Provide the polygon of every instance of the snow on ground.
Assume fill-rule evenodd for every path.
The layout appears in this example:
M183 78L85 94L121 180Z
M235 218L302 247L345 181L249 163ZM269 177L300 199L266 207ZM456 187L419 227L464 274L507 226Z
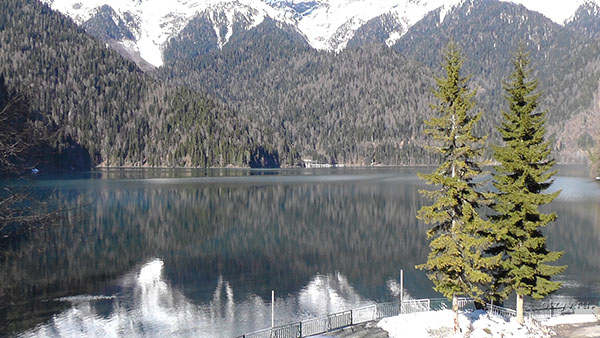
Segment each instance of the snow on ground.
M387 331L391 338L410 337L452 337L456 338L461 337L483 338L496 337L550 337L554 334L550 326L565 324L587 323L597 321L596 317L592 314L586 315L566 315L552 318L543 322L529 320L522 326L517 323L515 317L508 321L496 316L489 316L485 311L477 311L458 314L461 333L453 334L453 313L450 309L441 311L407 314L383 319L378 323L379 327Z
M598 320L595 315L591 314L572 314L570 315L564 315L556 317L551 318L543 322L544 325L549 326L554 326L568 324L574 324L589 323L594 322Z

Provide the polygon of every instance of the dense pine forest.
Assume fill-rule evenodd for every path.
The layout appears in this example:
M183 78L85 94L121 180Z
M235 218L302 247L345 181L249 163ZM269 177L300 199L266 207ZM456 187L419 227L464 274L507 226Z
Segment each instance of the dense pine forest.
M136 64L127 60L101 42L89 36L68 19L36 1L7 0L0 4L0 71L4 76L8 87L26 97L32 110L44 116L56 129L53 146L69 166L86 168L92 165L121 166L168 166L221 167L229 165L240 166L278 166L279 158L268 144L257 144L257 135L262 135L224 105L200 92L162 84L140 71ZM72 159L72 149L85 148L89 158Z
M541 107L548 112L549 134L555 155L561 163L584 161L595 142L596 127L590 122L599 114L594 103L597 96L600 67L598 31L589 21L595 21L580 13L566 26L559 25L540 14L510 3L494 1L472 1L460 6L440 23L439 11L432 12L412 27L390 48L382 43L381 31L390 21L384 16L373 19L357 31L348 48L338 53L320 52L309 47L296 30L268 20L249 30L232 36L231 40L219 50L216 46L216 37L211 38L208 20L199 16L165 47L166 65L158 70L159 77L183 85L205 90L222 99L242 115L271 126L304 156L334 163L428 164L437 161L421 149L427 143L421 127L432 99L432 77L439 74L440 51L448 41L455 40L466 56L465 71L472 76L477 100L477 109L483 112L482 121L475 131L491 137L483 157L492 159L491 145L499 142L500 136L495 128L501 119L500 111L507 109L503 99L503 75L510 71L512 54L519 43L523 42L530 53L544 98Z

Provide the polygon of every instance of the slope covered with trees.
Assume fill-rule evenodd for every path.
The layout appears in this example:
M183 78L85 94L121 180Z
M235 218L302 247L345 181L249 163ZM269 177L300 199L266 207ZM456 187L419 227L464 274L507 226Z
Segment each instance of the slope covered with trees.
M213 28L198 18L166 47L167 66L160 70L160 76L194 88L203 88L221 98L243 116L251 116L254 122L271 125L277 139L284 140L304 156L330 162L361 163L380 162L390 164L431 163L431 156L415 148L426 142L419 127L406 127L407 122L421 124L431 101L429 74L438 72L439 52L451 38L465 51L466 61L464 67L472 76L473 87L477 92L477 109L484 111L481 124L476 127L476 132L490 136L492 142L501 138L494 126L502 119L493 108L504 98L500 79L511 70L510 59L515 47L521 40L526 44L539 78L541 91L547 94L540 103L542 109L548 111L549 130L548 137L553 140L553 150L560 162L582 161L586 156L580 145L595 134L594 125L585 122L597 95L600 72L600 41L593 32L600 19L584 9L567 26L560 26L541 14L510 2L473 0L464 2L452 9L440 21L441 11L434 11L410 28L392 48L398 55L391 52L383 43L390 32L399 29L391 16L385 15L371 20L358 30L346 49L337 54L319 52L310 48L295 29L269 20L248 31L235 33L223 48L206 48L202 37L210 38ZM377 126L377 120L382 114L379 106L383 107L386 132L364 133L363 127ZM300 135L291 129L310 130L310 135ZM336 118L345 128L340 128L327 121ZM493 156L489 146L485 154L488 159ZM390 150L394 147L401 154L399 158ZM398 139L396 145L388 141L390 137ZM359 145L348 148L347 143ZM365 117L358 122L356 116Z
M32 109L44 115L58 127L53 146L63 153L75 144L88 152L92 165L179 166L243 166L278 163L277 155L266 146L257 145L253 136L260 133L252 131L236 114L205 94L159 83L139 70L134 63L125 59L99 41L87 35L70 20L34 0L9 0L0 2L0 73L4 74L9 85L29 98Z
M539 13L528 10L523 6L501 1L470 0L465 2L450 12L440 22L440 12L435 10L412 27L393 47L398 52L421 61L433 68L439 61L434 51L441 50L450 39L459 42L465 53L465 70L472 74L474 86L478 91L479 106L485 112L479 130L488 135L495 141L500 137L494 127L502 118L494 107L503 100L502 80L504 75L511 72L512 66L510 62L515 47L522 41L531 55L532 65L536 71L535 75L539 80L539 90L545 94L540 102L540 108L548 112L549 136L554 141L553 150L560 161L574 161L574 153L580 152L580 160L584 154L577 144L577 138L587 133L592 135L595 127L588 123L568 124L579 113L591 110L598 91L598 79L600 75L600 40L592 32L600 21L599 17L592 17L581 9L573 20L564 27L553 22ZM489 150L486 156L491 157Z
M431 157L423 151L422 124L431 95L432 82L430 69L404 57L382 45L345 50L337 54L316 51L308 47L295 30L283 27L270 20L266 21L243 35L234 36L222 50L187 59L180 59L159 70L161 78L194 88L204 88L226 102L243 117L261 126L268 126L274 133L271 140L280 154L286 151L285 147L292 147L304 157L329 163L366 164L376 163L401 164L430 163Z
M55 146L62 152L69 149L83 149L89 153L90 164L153 166L259 166L298 165L302 157L329 163L363 164L430 164L436 160L422 148L429 142L423 136L422 122L428 118L428 105L432 102L431 75L437 72L439 61L438 51L451 39L458 41L466 56L465 70L472 74L473 87L477 92L477 109L485 112L475 132L490 136L490 142L501 138L494 127L502 117L492 109L502 98L501 77L510 70L509 55L519 41L524 41L532 56L542 92L550 93L540 103L541 108L548 111L549 133L558 162L581 161L594 144L595 127L591 123L600 74L600 44L595 27L600 20L592 9L581 9L573 21L563 27L522 6L500 1L467 1L452 10L440 21L440 13L434 11L409 29L392 50L382 43L388 32L397 28L392 17L383 16L359 29L349 48L337 54L315 51L295 28L267 18L259 25L248 30L238 28L223 47L219 45L213 28L204 16L199 16L167 43L164 50L165 66L155 72L143 73L134 64L87 35L69 20L32 0L22 2L12 0L1 3L0 43L0 71L5 75L10 86L30 97L33 109L47 115L59 127ZM105 8L85 27L109 43L126 32L120 22L112 22L110 11ZM488 146L484 157L491 159L492 153Z

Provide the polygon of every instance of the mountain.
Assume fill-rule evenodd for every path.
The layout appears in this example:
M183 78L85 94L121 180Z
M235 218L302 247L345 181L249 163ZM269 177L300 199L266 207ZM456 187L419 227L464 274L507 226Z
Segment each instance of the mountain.
M259 24L267 17L283 24L293 26L313 48L320 50L337 51L343 50L359 29L372 19L386 14L392 22L388 22L394 29L384 34L398 34L405 31L428 12L440 6L448 7L460 0L435 0L431 1L409 0L400 0L396 2L364 0L299 1L281 0L179 0L166 2L157 0L144 1L128 0L119 1L111 0L94 0L83 2L75 0L42 0L48 5L70 17L89 32L114 46L120 45L120 50L134 58L138 62L142 59L156 67L164 63L162 52L171 38L191 29L198 29L199 21L203 22L202 35L216 35L217 47L220 48L228 42L232 35L249 29Z
M84 150L91 165L118 166L156 166L223 167L229 165L250 167L279 166L280 157L272 151L272 139L262 136L270 132L241 118L222 103L200 91L196 91L159 82L143 72L133 63L90 36L68 19L35 0L5 0L0 3L0 70L11 90L27 98L30 108L57 127L53 142L59 155L74 147ZM286 158L290 151L280 158L288 163L294 161ZM259 144L256 137L266 139L265 143Z
M566 23L566 27L567 27L588 37L593 38L597 37L600 32L600 6L599 4L589 1L582 4L577 10L574 16L569 19Z
M465 71L472 74L472 87L478 90L477 107L485 113L477 132L489 135L490 144L499 141L495 128L505 107L502 84L511 70L510 58L520 41L527 46L542 93L541 108L548 111L549 130L559 162L576 162L585 159L584 146L592 143L597 127L592 123L600 113L597 102L600 71L600 43L596 36L594 2L584 2L568 16L546 15L514 2L491 0L435 1L407 0L396 3L343 0L310 2L242 0L234 1L194 0L164 3L153 1L90 1L83 5L64 0L51 1L52 8L64 8L80 24L71 49L61 45L61 28L71 33L77 27L62 16L49 39L38 24L27 21L30 29L20 23L7 31L3 71L12 85L27 91L28 85L39 89L39 110L49 112L56 123L65 129L60 143L70 137L89 151L94 163L155 166L296 165L301 157L329 163L363 164L426 164L436 161L425 149L428 141L423 135L422 122L429 117L435 75L440 73L441 51L451 38L462 47L466 58ZM129 40L130 51L142 57L146 40L163 66L143 73L135 65L105 48L105 44L84 36L83 28L123 54ZM28 37L39 35L47 40L32 40ZM78 72L66 71L71 63ZM303 25L313 21L312 31ZM10 55L17 55L14 61L8 62ZM98 128L89 131L95 120Z
M397 14L384 14L372 19L356 31L347 48L337 53L327 53L309 48L293 25L288 25L286 43L281 42L280 24L275 19L234 36L222 49L214 48L208 53L179 54L159 71L159 77L193 88L202 88L226 102L238 113L273 128L303 155L324 161L356 164L383 163L391 164L424 163L433 160L422 153L421 146L426 142L419 127L405 124L420 124L427 115L431 83L428 79L439 73L442 48L453 38L462 48L466 59L465 72L472 74L472 85L478 92L477 105L484 113L483 121L478 127L478 132L490 136L490 143L498 142L499 137L495 127L501 119L500 111L505 108L502 83L512 71L511 58L519 43L524 43L532 58L532 63L542 94L541 109L548 111L549 133L555 144L555 155L560 162L580 162L587 156L580 145L596 133L596 125L590 123L598 113L594 102L598 92L600 43L581 28L591 26L587 22L577 26L581 16L573 16L567 25L561 25L542 14L515 3L491 0L470 0L429 12L405 31ZM193 46L194 40L179 36L173 39L183 46ZM389 51L386 45L404 57L403 61ZM380 119L395 122L378 125ZM416 93L410 85L424 90ZM381 69L393 77L381 75Z
M268 17L283 24L294 26L314 49L338 52L349 46L382 41L391 45L411 27L432 11L439 10L442 22L445 14L453 8L462 4L466 0L397 0L393 1L353 0L187 0L162 1L158 0L89 0L84 2L77 0L41 0L53 8L70 17L90 33L104 40L124 54L132 58L146 69L151 65L158 67L164 63L163 52L168 41L179 34L189 25L198 29L198 20L206 22L202 32L209 35L216 34L217 48L223 47L234 34L256 26ZM579 6L593 4L591 0L564 1L560 0L542 2L519 0L512 0L561 24L574 15Z
M477 99L484 114L482 132L496 138L495 122L499 103L503 103L502 81L512 72L511 58L518 43L525 44L532 60L532 66L539 81L539 88L542 94L541 108L548 111L549 129L555 143L555 151L562 162L574 161L585 157L583 150L577 146L577 138L585 134L595 135L596 125L582 122L587 119L576 116L581 113L588 114L588 120L595 114L593 107L598 91L600 41L590 37L588 27L595 27L581 22L578 15L566 26L560 25L541 14L510 2L472 0L463 2L443 17L438 11L430 12L399 39L393 48L404 55L419 60L434 70L441 62L439 54L430 51L440 51L451 38L462 46L466 61L465 70L473 75L472 79L479 93ZM580 123L570 124L572 119L580 120Z

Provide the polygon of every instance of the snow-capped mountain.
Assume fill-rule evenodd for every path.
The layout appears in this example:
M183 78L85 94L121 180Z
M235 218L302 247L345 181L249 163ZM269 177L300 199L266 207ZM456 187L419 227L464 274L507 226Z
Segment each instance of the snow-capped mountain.
M207 13L214 24L214 28L220 44L225 44L233 32L233 27L237 24L243 22L242 28L248 29L260 23L267 16L283 22L292 22L291 14L286 11L278 10L259 0L166 0L42 0L52 8L70 17L77 23L86 27L86 23L90 21L98 21L99 17L106 17L108 12L112 13L112 20L117 27L126 27L130 35L116 40L132 54L138 54L149 63L155 66L159 66L163 64L162 47L169 38L177 35L198 13Z
M226 44L236 31L249 29L258 25L267 17L296 28L313 48L337 52L345 48L360 28L375 18L385 17L385 22L378 27L377 35L389 45L393 45L413 25L433 10L440 10L439 19L443 21L446 14L455 7L470 0L249 0L47 0L41 0L54 9L69 16L93 34L117 43L133 55L137 55L154 66L163 65L163 48L170 38L178 35L191 20L200 15L208 18L216 35L219 49ZM532 10L540 12L561 25L574 16L580 6L595 2L591 0L509 0L523 5Z

